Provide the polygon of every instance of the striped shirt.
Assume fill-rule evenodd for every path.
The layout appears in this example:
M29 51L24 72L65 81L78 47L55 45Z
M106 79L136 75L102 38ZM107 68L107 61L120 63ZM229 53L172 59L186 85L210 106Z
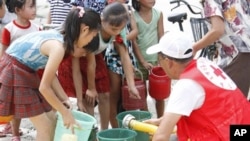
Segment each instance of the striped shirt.
M48 1L50 5L50 12L51 24L55 24L62 25L65 20L68 14L72 7L71 3L66 3L62 0L48 0Z

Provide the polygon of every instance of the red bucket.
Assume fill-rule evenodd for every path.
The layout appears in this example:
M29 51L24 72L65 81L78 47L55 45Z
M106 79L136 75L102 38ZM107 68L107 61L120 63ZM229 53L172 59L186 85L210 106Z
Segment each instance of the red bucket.
M171 79L167 76L162 67L155 67L150 70L149 79L149 95L153 98L157 100L162 100L168 97L169 97L171 88Z
M135 85L137 89L139 92L141 99L134 99L129 97L130 94L129 93L127 83L125 79L124 80L123 84L121 90L122 88L122 104L124 109L127 110L132 110L141 109L145 108L146 104L146 89L145 82L141 79L135 78Z

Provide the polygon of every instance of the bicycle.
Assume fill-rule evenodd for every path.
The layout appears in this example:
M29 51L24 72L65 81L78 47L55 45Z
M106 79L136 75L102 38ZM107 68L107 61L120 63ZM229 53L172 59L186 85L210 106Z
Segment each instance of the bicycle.
M187 1L183 0L174 0L170 1L170 4L177 4L173 9L172 7L171 11L181 6L181 2L182 3L187 6L190 12L195 15L200 15L200 18L191 17L190 20L191 27L193 35L194 40L195 42L201 39L208 31L207 23L205 18L203 18L202 9L196 6L192 5L190 5ZM202 49L200 54L199 57L205 57L211 60L212 60L215 58L217 50L216 49L215 44L212 44ZM184 32L183 27L182 25L183 21L187 19L187 14L186 12L182 12L184 13L174 14L168 17L168 21L172 22L173 24L177 22L179 25L179 29ZM191 7L195 7L199 9L201 10L198 12L192 9L194 8Z

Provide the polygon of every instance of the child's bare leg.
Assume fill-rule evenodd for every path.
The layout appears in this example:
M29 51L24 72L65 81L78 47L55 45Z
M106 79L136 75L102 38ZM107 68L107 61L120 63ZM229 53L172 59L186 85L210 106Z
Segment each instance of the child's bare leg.
M37 116L31 117L30 119L37 131L36 141L53 141L55 129L56 123L56 115L54 111L52 109L50 112L44 113Z
M19 130L21 129L19 129L21 121L21 119L16 119L14 118L11 122L12 132L13 136L20 136L20 131Z
M109 93L102 93L104 94L99 94L98 97L99 101L98 106L98 108L100 115L101 130L108 129L109 123L110 112L109 99Z
M121 97L121 76L119 74L113 73L113 72L109 70L110 84L111 88L110 86L110 121L112 128L116 128L118 127L118 123L116 119L117 111L118 107L119 106L117 105L122 103L118 103L118 102Z

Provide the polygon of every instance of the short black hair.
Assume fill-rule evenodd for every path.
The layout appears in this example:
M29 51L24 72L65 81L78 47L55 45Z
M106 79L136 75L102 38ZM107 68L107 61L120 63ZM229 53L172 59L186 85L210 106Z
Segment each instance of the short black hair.
M15 8L21 9L25 4L26 2L26 0L6 0L6 4L7 8L10 13L15 13ZM32 6L36 6L36 0L32 0Z
M118 2L114 2L110 4L105 7L103 11L102 16L104 22L108 22L110 25L115 26L119 26L125 22L127 23L129 20L129 16L127 11L123 5L124 4L122 4Z
M79 17L79 13L80 9L76 8L70 11L67 16L63 26L63 30L62 32L64 36L64 45L66 49L66 55L74 51L74 42L79 39L81 28L81 24L86 24L84 25L89 26L89 30L99 30L101 27L101 22L100 15L96 12L93 10L89 8L84 8L84 12L83 16ZM95 48L86 48L87 51L94 51L97 49Z

